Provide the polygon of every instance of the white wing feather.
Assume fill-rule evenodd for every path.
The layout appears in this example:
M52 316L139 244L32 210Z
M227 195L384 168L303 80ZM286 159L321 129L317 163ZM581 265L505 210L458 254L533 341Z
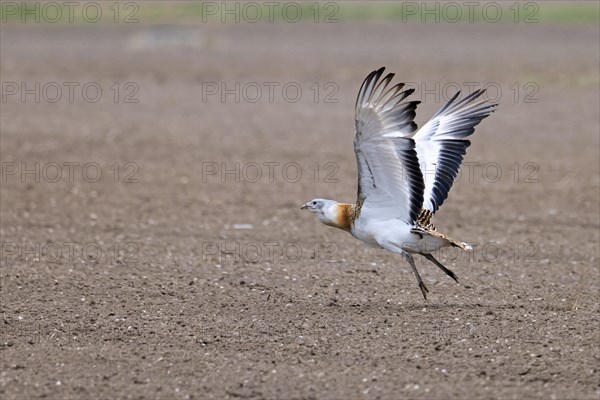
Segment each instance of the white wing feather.
M403 102L414 90L400 91L405 85L401 83L387 89L394 75L390 74L380 81L384 68L371 72L362 84L356 103L356 128L354 143L359 175L358 190L358 203L361 207L361 215L375 219L390 219L397 218L413 225L422 207L424 186L413 138L408 137L417 129L413 120L418 101Z

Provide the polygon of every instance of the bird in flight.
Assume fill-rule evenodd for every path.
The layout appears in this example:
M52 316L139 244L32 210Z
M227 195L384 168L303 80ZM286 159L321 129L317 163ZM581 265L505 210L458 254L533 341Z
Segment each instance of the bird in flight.
M477 90L459 101L460 91L455 94L428 122L417 131L417 124L413 121L418 101L404 101L415 89L403 90L404 84L398 83L390 87L394 74L390 73L380 80L385 68L381 67L367 76L359 91L355 108L355 124L354 147L358 169L358 187L356 204L348 204L320 198L309 201L300 208L313 212L322 223L347 231L359 240L370 246L385 249L402 255L411 266L425 300L428 290L415 265L413 254L421 254L458 283L456 275L437 260L432 253L442 248L452 246L468 251L472 249L469 244L454 240L439 232L431 222L433 216L446 199L457 175L470 142L467 138L474 132L474 127L494 111L497 104L492 104L481 98L485 90Z

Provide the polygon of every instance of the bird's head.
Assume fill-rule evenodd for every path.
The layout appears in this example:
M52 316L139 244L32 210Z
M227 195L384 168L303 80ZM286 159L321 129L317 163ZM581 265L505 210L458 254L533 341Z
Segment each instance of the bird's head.
M301 209L305 209L308 210L316 215L322 223L342 229L348 230L344 211L345 207L333 200L321 199L316 198L310 201L301 206Z

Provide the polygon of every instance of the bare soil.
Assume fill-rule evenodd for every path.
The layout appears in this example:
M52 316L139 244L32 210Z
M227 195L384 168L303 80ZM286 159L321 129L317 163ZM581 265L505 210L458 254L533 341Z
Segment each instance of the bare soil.
M255 24L47 26L8 24L1 28L1 155L2 161L1 219L0 394L3 399L190 398L428 398L596 399L600 396L599 305L599 130L598 25L526 24L280 23ZM315 196L353 202L356 189L356 170L352 144L354 99L363 77L380 65L418 87L415 97L424 99L416 120L422 125L453 91L452 82L469 92L469 82L491 83L498 92L499 110L478 127L465 161L469 163L434 222L442 233L477 245L472 255L444 252L438 257L461 279L458 285L424 259L417 262L431 293L424 302L409 266L396 255L366 247L347 234L322 225L298 207ZM21 96L21 83L38 94ZM69 101L68 82L73 82L73 102Z

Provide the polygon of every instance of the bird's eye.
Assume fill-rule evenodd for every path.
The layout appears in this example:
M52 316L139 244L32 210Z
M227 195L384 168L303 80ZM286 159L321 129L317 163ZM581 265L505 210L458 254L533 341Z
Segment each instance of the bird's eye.
M316 205L318 203L315 201L313 201L313 205Z

